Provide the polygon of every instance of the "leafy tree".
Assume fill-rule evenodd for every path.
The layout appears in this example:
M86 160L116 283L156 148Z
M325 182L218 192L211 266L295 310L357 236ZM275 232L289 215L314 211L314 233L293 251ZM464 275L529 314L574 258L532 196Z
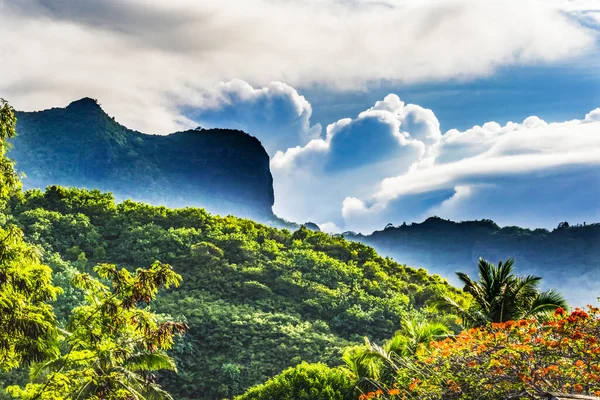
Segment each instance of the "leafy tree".
M163 369L176 370L174 361L165 353L173 344L174 335L185 331L185 325L162 319L147 308L139 305L151 303L161 287L179 286L181 277L168 265L157 262L148 269L138 269L134 274L110 264L102 264L95 268L100 278L110 280L111 286L106 286L87 274L78 274L73 283L85 293L85 303L75 308L62 340L64 351L52 359L38 363L32 370L34 381L23 388L14 386L7 389L14 396L21 399L97 399L118 400L171 399L170 395L161 389L155 382L152 372Z
M474 281L466 273L458 272L457 276L465 285L463 290L473 296L475 306L473 310L464 310L451 300L446 298L443 302L447 305L459 309L466 322L475 325L480 325L490 322L503 322L533 317L544 318L551 314L554 310L560 307L566 308L566 302L560 294L553 290L542 292L538 289L542 278L530 275L522 277L518 277L513 274L514 259L508 259L504 264L501 260L497 266L481 258L478 265L479 273L479 281Z
M9 370L25 364L41 360L57 352L55 318L52 308L48 303L56 299L59 290L52 285L51 269L41 263L39 250L23 241L23 234L16 226L8 226L4 228L0 227L0 370ZM8 146L7 140L15 136L16 119L12 107L4 100L0 98L0 203L3 203L7 196L20 188L20 183L12 162L6 156Z
M24 242L22 232L12 225L6 229L0 228L0 370L9 370L17 367L22 364L28 365L33 362L42 360L57 353L57 332L55 318L52 307L49 302L54 301L60 290L52 285L51 269L40 262L40 256L36 248Z
M351 375L355 380L357 387L366 392L377 389L383 385L392 385L397 369L396 362L398 358L415 356L418 352L428 348L433 341L447 337L450 331L444 324L436 322L430 322L423 319L404 317L401 324L401 329L397 331L392 339L386 341L380 346L370 342L367 337L363 346L357 346L346 349L342 358Z
M323 233L301 228L295 232L277 229L241 218L212 216L201 209L188 208L176 210L128 201L116 205L111 194L81 189L50 187L44 192L35 189L12 198L10 202L11 219L23 226L28 239L42 245L66 295L58 298L56 309L62 322L81 301L80 289L72 289L66 278L75 268L87 273L90 264L98 261L115 264L130 271L158 260L171 264L184 280L179 289L162 293L151 306L157 312L171 315L190 326L189 332L175 343L171 353L178 366L178 374L164 370L157 374L157 382L178 399L218 399L234 396L300 362L338 364L345 347L361 344L365 335L378 342L390 337L400 325L403 316L412 315L442 319L432 302L444 293L462 304L467 297L440 278L381 257L370 247ZM65 261L66 265L51 257L56 251ZM81 253L89 260L86 265ZM105 253L95 251L100 246Z
M9 194L17 189L21 186L20 181L16 172L12 161L5 156L9 148L8 140L16 136L16 119L14 109L4 99L0 99L0 201Z

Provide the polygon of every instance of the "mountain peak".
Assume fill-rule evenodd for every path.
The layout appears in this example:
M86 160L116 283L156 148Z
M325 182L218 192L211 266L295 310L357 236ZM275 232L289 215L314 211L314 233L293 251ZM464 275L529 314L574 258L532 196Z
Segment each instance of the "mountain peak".
M71 102L67 107L67 109L97 109L101 110L101 109L100 105L96 99L93 99L89 97L85 97L81 99Z

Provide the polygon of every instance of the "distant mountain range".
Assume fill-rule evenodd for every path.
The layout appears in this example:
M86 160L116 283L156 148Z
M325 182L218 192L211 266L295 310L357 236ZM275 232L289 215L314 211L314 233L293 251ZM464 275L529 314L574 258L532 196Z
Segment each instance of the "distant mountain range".
M241 131L217 129L199 129L165 135L149 135L127 129L105 113L94 99L84 98L65 107L36 112L18 112L17 136L12 142L14 146L9 156L17 161L17 168L28 176L23 181L26 188L43 188L49 185L75 186L110 191L119 199L130 198L139 201L176 207L198 206L219 214L233 214L265 221L273 219L272 207L274 202L273 184L269 166L269 157L259 140Z
M451 283L458 284L455 274L456 270L466 272L472 277L477 277L477 259L482 257L494 263L511 257L516 260L516 274L533 274L543 277L543 287L554 288L562 292L572 305L584 306L588 303L597 304L596 298L600 295L600 223L573 226L563 223L552 231L541 229L530 230L517 227L500 227L491 220L453 222L433 216L422 223L407 224L400 226L387 225L386 229L365 235L347 232L343 235L346 239L359 241L372 246L382 255L388 256L414 267L422 267L433 273L439 274L449 279Z

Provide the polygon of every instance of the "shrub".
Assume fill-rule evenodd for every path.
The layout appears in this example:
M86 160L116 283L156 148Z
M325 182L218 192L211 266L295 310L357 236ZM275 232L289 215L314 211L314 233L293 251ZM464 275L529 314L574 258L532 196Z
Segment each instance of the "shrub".
M236 397L236 400L266 400L270 399L285 400L345 400L354 399L353 392L353 382L346 371L339 368L330 368L323 364L313 364L303 363L286 370L263 384L252 388L244 395Z

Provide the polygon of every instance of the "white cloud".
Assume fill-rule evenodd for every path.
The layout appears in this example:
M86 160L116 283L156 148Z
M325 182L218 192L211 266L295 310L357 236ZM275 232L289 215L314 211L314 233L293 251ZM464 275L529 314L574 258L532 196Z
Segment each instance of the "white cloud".
M600 120L600 108L591 112L583 119L550 124L534 115L519 123L509 122L504 125L491 121L464 131L452 129L442 134L434 112L413 104L404 104L397 95L391 94L354 118L342 119L328 126L324 138L314 139L304 146L298 146L277 152L271 162L276 197L275 212L290 220L323 222L335 225L335 230L372 231L390 222L415 221L434 215L454 219L494 218L500 223L550 227L563 220L600 216L600 207L595 199L600 192ZM558 199L554 191L562 193ZM566 196L564 191L575 192ZM569 204L580 204L572 208Z
M600 121L600 108L598 108L588 113L585 117L585 122L596 122Z
M595 49L596 32L580 23L584 6L538 0L486 1L464 0L441 0L337 1L313 0L298 2L279 0L213 0L199 1L109 0L85 1L0 0L0 55L2 62L0 93L20 109L29 110L64 105L77 98L88 96L99 99L107 111L124 124L143 131L161 133L194 126L193 122L181 114L180 108L204 106L216 82L241 79L261 87L276 79L300 88L312 85L323 85L340 89L357 89L374 82L416 82L451 79L468 79L488 75L503 66L559 62Z
M594 119L598 112L593 111L585 119L549 124L535 117L528 118L521 124L508 123L505 127L491 122L462 132L455 130L448 131L434 147L431 158L415 164L405 173L384 179L374 193L362 200L350 196L342 203L344 221L355 229L364 230L376 229L384 221L408 214L398 212L407 199L421 199L422 203L437 193L442 193L445 199L436 201L426 210L413 209L412 218L417 219L436 214L451 219L494 218L500 223L509 224L548 226L570 218L596 218L600 213L598 198L600 194L600 123Z
M332 217L341 218L339 205L346 196L364 196L375 190L378 182L385 177L404 172L426 155L426 148L440 139L439 123L433 112L412 104L406 105L393 93L369 109L362 112L354 119L347 118L328 125L325 138L311 140L308 144L277 152L270 163L274 178L275 194L275 212L297 221L311 220L322 221ZM423 141L412 137L412 131Z
M438 142L441 137L439 122L432 111L413 104L405 105L396 94L390 94L383 100L378 102L371 108L360 113L355 119L344 118L327 126L325 139L314 139L303 147L299 146L283 151L277 151L270 165L276 170L289 171L305 165L312 169L323 168L336 171L343 170L350 170L370 165L377 164L379 173L389 173L389 170L382 170L381 163L392 162L388 165L395 172L399 172L424 156L426 147ZM403 159L407 159L408 163L399 163Z
M491 139L487 149L479 154L451 163L432 166L424 169L420 169L382 181L381 188L373 197L378 201L389 201L399 196L444 188L453 187L457 181L497 175L521 174L565 165L590 164L600 163L600 135L598 135L600 123L583 123L579 121L561 123L557 123L531 128L523 124L518 127Z
M456 213L457 209L464 201L469 199L474 193L473 186L467 185L459 185L454 188L454 194L449 198L441 202L440 204L433 207L427 211L424 219L433 216L442 216L448 219L460 219L460 215Z
M205 127L213 127L239 129L258 136L268 153L272 156L279 149L285 149L300 144L306 144L309 140L319 137L322 129L319 124L311 126L310 121L312 110L311 104L292 87L280 82L273 82L262 88L254 88L246 82L239 80L235 80L230 82L218 84L213 90L200 94L196 102L199 106L192 114L194 119Z
M327 223L320 224L318 225L321 230L322 231L328 233L335 234L343 232L341 230L335 223L331 222L325 222Z

